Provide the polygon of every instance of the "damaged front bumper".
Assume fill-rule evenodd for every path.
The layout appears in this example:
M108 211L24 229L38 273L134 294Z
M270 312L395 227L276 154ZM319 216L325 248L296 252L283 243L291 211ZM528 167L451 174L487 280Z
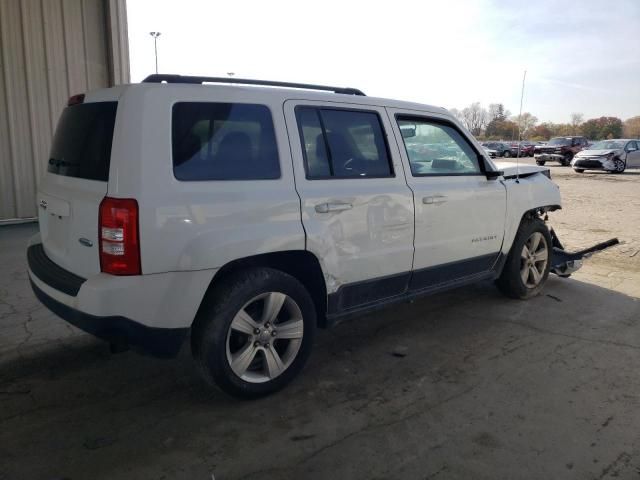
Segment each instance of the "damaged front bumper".
M620 243L618 239L614 238L585 249L574 252L566 251L557 236L554 230L550 228L553 250L551 268L551 272L561 277L568 277L573 273L582 267L584 259L588 258L595 253L599 252L616 245Z

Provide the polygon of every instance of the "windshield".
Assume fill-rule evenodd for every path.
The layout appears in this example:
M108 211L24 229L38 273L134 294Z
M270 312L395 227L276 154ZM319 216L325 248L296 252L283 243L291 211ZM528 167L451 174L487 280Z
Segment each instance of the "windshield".
M549 141L548 145L570 145L571 143L571 139L569 138L557 137L559 138L554 138Z
M619 149L623 149L626 142L622 141L607 140L605 141L601 141L595 143L588 148L591 150L604 150Z

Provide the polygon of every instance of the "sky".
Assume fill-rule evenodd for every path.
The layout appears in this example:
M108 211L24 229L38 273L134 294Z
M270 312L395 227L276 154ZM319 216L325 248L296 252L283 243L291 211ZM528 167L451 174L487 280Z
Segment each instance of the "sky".
M357 87L369 95L461 109L478 100L481 104L502 103L514 114L519 110L523 73L527 70L523 108L543 121L570 122L571 112L584 113L585 119L602 116L617 116L624 119L640 114L640 0L470 0L374 1L324 0L317 2L278 0L262 1L166 0L127 0L131 71L131 78L135 83L155 71L153 39L148 32L158 31L158 72L225 77L231 71L238 77Z

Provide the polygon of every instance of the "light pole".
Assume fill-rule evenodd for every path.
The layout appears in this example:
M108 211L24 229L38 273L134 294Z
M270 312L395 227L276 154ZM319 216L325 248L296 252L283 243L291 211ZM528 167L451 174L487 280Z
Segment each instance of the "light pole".
M150 35L153 37L154 41L155 62L155 72L157 75L158 71L158 62L157 43L157 39L161 34L161 32L150 32Z

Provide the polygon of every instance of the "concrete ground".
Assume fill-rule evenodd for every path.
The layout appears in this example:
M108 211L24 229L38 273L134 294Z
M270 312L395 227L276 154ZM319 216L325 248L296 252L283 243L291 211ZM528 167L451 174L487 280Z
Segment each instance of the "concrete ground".
M0 479L282 479L286 478L335 479L640 479L640 199L640 171L618 176L598 173L578 175L566 168L552 166L553 179L560 185L565 201L565 210L551 215L552 224L569 246L585 246L617 235L627 243L591 259L585 268L568 280L551 277L544 294L526 303L504 298L488 283L440 294L361 318L320 333L314 353L301 378L279 394L254 402L238 401L204 388L194 373L187 350L175 361L157 360L130 353L110 355L106 345L72 328L39 305L28 287L23 247L35 225L0 227Z

